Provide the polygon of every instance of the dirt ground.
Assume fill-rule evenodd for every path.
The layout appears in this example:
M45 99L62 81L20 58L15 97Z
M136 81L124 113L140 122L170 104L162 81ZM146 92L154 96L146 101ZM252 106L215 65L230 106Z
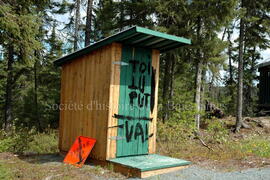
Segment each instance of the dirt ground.
M208 149L201 144L200 141L195 139L191 140L190 144L185 144L186 148L180 150L176 153L180 145L166 145L170 148L164 148L164 144L159 144L158 149L159 153L163 155L167 155L185 159L190 161L197 166L200 167L211 170L216 170L222 172L238 171L245 170L251 168L266 168L270 167L270 158L261 157L257 155L251 153L244 157L240 157L237 155L243 155L239 151L235 155L236 150L231 151L222 143L211 142L211 139L208 143L206 136L210 136L206 130L202 129L201 134L202 138L206 143L212 150ZM264 139L270 137L270 117L254 117L252 118L248 117L244 118L246 123L251 127L247 129L243 129L238 133L233 133L235 121L235 117L227 117L219 120L226 122L225 123L230 133L228 139L232 142L240 143L244 144L245 140L256 137ZM270 139L269 141L269 148L270 146Z
M11 153L0 153L0 179L41 180L39 179L50 180L65 180L74 179L78 180L97 179L125 179L128 178L118 173L113 173L113 167L103 167L92 165L90 159L82 168L78 168L62 163L63 157L58 154L28 155L19 155ZM228 173L247 171L256 168L263 168L266 172L270 171L270 158L265 158L251 155L244 158L233 158L221 160L214 160L201 156L186 156L181 158L191 161L193 164L190 169L183 171L185 177L189 177L188 174L193 174L190 172L197 170L196 176L200 176L200 172L210 172L214 175L210 179L215 179L216 173L222 173L226 178ZM270 119L269 117L263 118L252 118L246 119L247 123L252 127L249 129L242 129L239 134L230 133L230 138L236 141L240 141L249 137L250 136L258 135L264 137L270 135ZM177 179L181 174L180 170L179 172L170 175L160 176L160 178ZM226 118L228 129L234 122L233 118ZM252 170L254 177L260 176L259 170ZM199 144L198 147L206 151L211 151ZM212 149L217 149L220 147L215 147L215 144L211 144ZM193 175L190 179L197 179ZM169 155L165 153L160 153L164 155ZM191 149L189 152L196 151Z
M78 168L62 163L63 157L57 154L56 154L25 156L20 156L10 153L0 153L0 179L7 180L11 179L18 180L88 180L123 179L128 178L119 174L115 173L108 167L95 166L88 162L82 168ZM209 179L213 180L217 179L236 180L248 179L248 177L254 180L260 180L265 179L266 176L270 175L270 164L264 164L263 167L265 168L255 169L254 168L262 165L261 160L252 159L253 161L248 160L243 162L232 160L229 162L222 163L213 161L198 161L190 167L183 170L157 176L150 177L149 179L160 179L195 180L202 180ZM238 170L240 166L242 170ZM221 171L222 169L227 171Z
M193 160L198 166L203 167L209 169L215 169L223 172L230 171L238 171L245 170L251 168L266 168L270 167L270 159L251 155L244 158L239 159L236 157L233 159L226 160L222 161L203 159L196 159L196 156ZM236 142L239 141L249 138L253 136L266 137L270 137L270 117L264 117L266 116L262 117L255 117L251 118L249 117L245 117L244 120L249 126L251 128L245 128L241 129L239 133L230 133L230 139ZM227 117L221 120L226 121L227 126L232 132L235 122L235 118L233 117ZM215 147L213 148L217 148L219 147ZM270 145L270 140L269 143Z
M0 179L5 179L36 180L42 180L40 179L49 180L67 180L74 179L78 180L107 179L113 178L122 179L126 178L120 174L114 172L107 167L103 168L99 166L94 166L91 162L87 162L82 168L78 168L67 164L62 163L63 157L58 154L37 155L21 156L15 154L9 153L0 153ZM2 175L5 174L5 176Z

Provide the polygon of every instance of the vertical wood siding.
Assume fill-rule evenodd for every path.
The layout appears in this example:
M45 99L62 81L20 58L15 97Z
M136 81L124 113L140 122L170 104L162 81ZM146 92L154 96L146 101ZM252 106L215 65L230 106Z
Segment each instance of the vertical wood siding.
M81 135L97 139L96 144L91 154L94 159L105 160L106 158L107 135L109 111L109 104L111 100L110 97L112 96L110 92L111 88L111 74L114 69L112 69L112 61L116 56L111 56L115 53L115 44L111 44L73 61L62 66L61 85L61 103L59 137L59 147L61 151L68 151L74 141L75 141L76 137Z
M108 125L107 146L107 159L111 159L116 157L116 140L112 139L112 138L117 136L117 127L118 123L116 118L113 118L114 114L118 113L119 96L120 84L120 68L121 66L116 64L112 64L111 68L111 72L110 93L110 97L109 101L111 106L110 107L108 117ZM112 59L112 63L115 62L119 62L121 61L122 51L122 46L123 45L114 43L112 49L112 56L111 54Z
M150 114L150 117L153 118L153 119L149 126L149 134L153 134L153 136L149 138L149 154L154 154L156 151L156 127L157 123L158 99L158 93L159 75L159 70L160 56L160 52L157 50L152 50L152 63L153 71L155 75L155 77L152 77L155 79L155 83L154 96L155 97L154 102L154 106L153 110Z
M61 81L61 96L60 113L59 136L59 149L62 151L68 151L75 140L79 135L96 138L97 142L90 156L95 159L100 160L105 160L117 157L116 156L117 148L117 141L113 137L117 137L117 128L113 127L118 125L118 120L112 117L119 112L118 108L120 88L120 65L112 63L115 62L121 61L122 55L122 45L117 43L112 43L77 59L65 64L62 66ZM152 65L155 72L155 100L153 112L150 112L150 117L154 119L149 124L149 133L154 135L149 139L148 148L150 154L155 153L156 141L156 129L157 107L158 86L159 74L159 51L153 49L152 54Z

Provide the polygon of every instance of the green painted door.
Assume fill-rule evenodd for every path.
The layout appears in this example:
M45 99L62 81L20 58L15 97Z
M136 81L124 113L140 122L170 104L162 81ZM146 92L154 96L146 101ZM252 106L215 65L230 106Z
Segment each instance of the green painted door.
M151 123L150 115L151 103L151 79L152 69L151 50L147 49L139 48L135 48L128 46L123 46L122 50L122 54L120 78L120 85L119 108L118 112L115 116L118 120L117 150L117 157L125 156L136 155L148 154L148 142L149 136L148 131L149 123Z

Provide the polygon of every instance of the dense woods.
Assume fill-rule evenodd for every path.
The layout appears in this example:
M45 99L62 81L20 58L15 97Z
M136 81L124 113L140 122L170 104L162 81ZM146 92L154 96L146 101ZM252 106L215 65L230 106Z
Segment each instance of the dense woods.
M210 103L221 109L226 116L231 115L236 117L235 130L239 131L241 127L246 125L243 121L243 116L253 116L256 111L257 103L256 66L262 58L261 51L269 48L270 18L270 2L266 0L255 1L251 0L170 0L164 1L158 0L41 0L0 0L0 87L0 121L2 128L8 132L12 129L21 127L30 129L34 128L41 132L49 128L58 128L59 111L57 107L59 103L60 81L60 70L53 65L53 61L66 54L82 48L129 27L136 25L192 39L192 45L183 47L161 55L161 69L159 97L159 121L164 123L173 122L183 125L186 129L198 130L205 119L209 118L205 112L205 104Z

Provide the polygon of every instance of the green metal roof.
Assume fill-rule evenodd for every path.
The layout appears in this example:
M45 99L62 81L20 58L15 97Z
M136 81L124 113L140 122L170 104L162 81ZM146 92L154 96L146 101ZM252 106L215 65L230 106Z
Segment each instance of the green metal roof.
M54 62L55 65L59 66L78 57L89 53L103 46L110 44L114 42L118 42L126 45L130 45L135 47L139 47L160 50L161 53L187 44L191 44L191 40L189 39L184 38L171 35L136 26L135 26L123 31L116 34L99 41L84 48L67 55L55 61Z

